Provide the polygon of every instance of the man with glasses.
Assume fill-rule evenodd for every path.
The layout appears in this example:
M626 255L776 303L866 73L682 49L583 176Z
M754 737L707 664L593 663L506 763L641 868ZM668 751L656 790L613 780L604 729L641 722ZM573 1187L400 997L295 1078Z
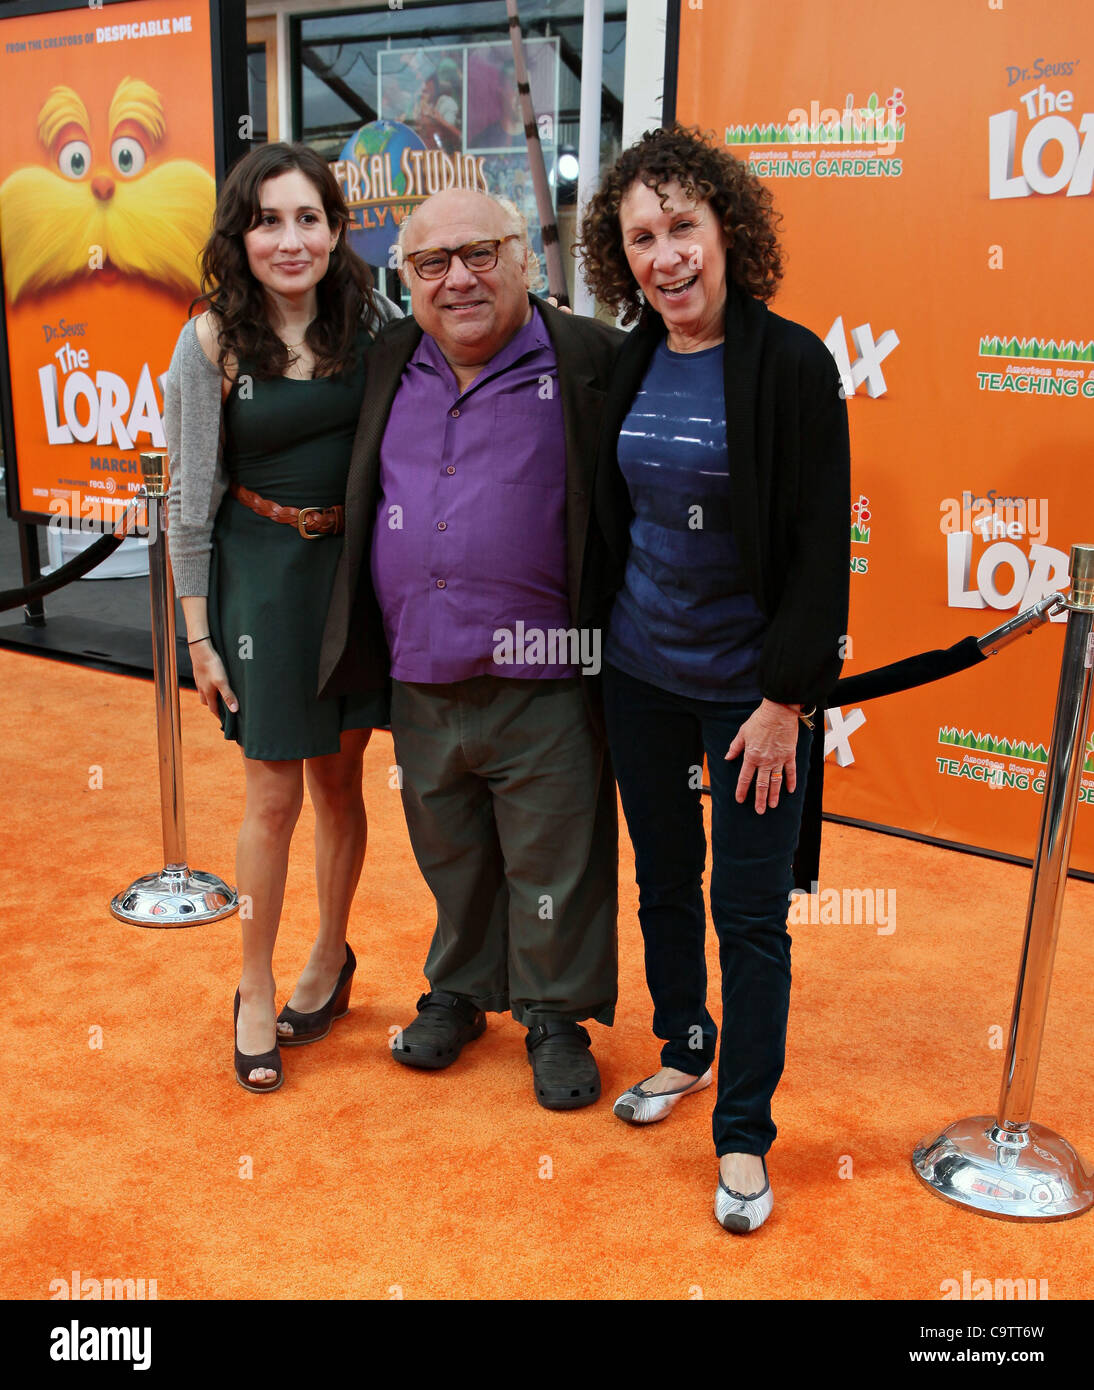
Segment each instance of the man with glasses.
M583 1019L612 1024L616 994L616 797L599 724L599 547L589 531L593 470L604 391L622 333L595 321L565 314L527 293L536 266L523 218L512 205L478 192L450 189L426 200L400 228L401 276L410 289L413 317L392 325L369 353L367 386L347 484L345 545L324 636L320 676L323 695L378 686L392 676L391 723L409 833L417 862L437 902L437 925L424 970L431 989L418 1000L418 1016L393 1039L392 1057L408 1066L439 1071L486 1030L485 1012L509 1012L524 1026L536 1097L548 1109L575 1109L597 1100L601 1083Z

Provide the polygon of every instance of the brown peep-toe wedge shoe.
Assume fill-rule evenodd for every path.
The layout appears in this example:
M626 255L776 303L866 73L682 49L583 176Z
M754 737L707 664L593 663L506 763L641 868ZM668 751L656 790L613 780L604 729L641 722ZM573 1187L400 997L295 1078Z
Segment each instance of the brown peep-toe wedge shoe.
M320 1040L329 1034L334 1021L348 1015L352 981L356 966L355 956L347 941L346 946L346 959L330 998L319 1010L309 1013L301 1013L286 1005L278 1016L277 1023L289 1023L293 1029L292 1035L277 1034L281 1046L302 1045Z
M265 1053L256 1055L242 1054L236 1041L234 1056L235 1075L238 1082L243 1088L255 1093L261 1093L275 1090L281 1086L283 1081L282 1065L278 1046ZM275 1079L271 1081L254 1082L249 1079L249 1073L255 1069L270 1069L277 1073ZM240 996L237 988L234 1001L234 1026L237 1025L240 1005Z

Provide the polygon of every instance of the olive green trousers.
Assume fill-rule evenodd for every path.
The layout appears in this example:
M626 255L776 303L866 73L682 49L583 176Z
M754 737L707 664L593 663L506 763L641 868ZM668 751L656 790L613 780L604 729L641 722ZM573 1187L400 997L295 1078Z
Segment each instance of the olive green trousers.
M482 676L450 684L393 683L391 724L410 839L420 869L437 902L437 925L424 969L431 988L467 996L484 1010L510 1013L528 1027L547 1016L612 1024L617 993L617 916L618 874L616 793L606 746L590 725L581 676L568 679L510 679Z

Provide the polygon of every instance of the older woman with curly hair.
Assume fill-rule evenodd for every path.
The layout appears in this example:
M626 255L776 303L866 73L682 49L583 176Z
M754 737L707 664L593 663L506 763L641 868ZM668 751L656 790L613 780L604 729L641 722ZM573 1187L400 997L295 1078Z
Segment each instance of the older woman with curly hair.
M596 514L614 571L608 586L615 594L604 651L605 712L612 756L634 851L654 1034L663 1040L659 1069L619 1097L613 1112L630 1124L650 1124L711 1082L717 1031L706 1004L702 763L708 760L711 797L711 914L719 940L722 981L722 1038L712 1130L720 1168L714 1214L726 1230L748 1233L768 1219L773 1203L765 1156L776 1135L770 1104L783 1069L791 973L786 917L812 740L824 737L818 705L838 677L848 598L850 496L847 420L837 369L823 343L809 331L767 309L783 272L771 195L741 162L693 130L672 127L648 133L609 169L583 220L581 244L587 278L599 299L637 325L622 348L605 413L605 454L598 470Z

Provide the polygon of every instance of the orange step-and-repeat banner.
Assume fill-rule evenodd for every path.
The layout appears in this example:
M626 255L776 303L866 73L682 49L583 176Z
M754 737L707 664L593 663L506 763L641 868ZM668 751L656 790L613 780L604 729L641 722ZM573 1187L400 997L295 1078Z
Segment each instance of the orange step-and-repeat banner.
M1066 581L1070 544L1094 542L1094 6L1069 0L893 0L871 5L858 0L681 0L677 118L715 133L776 192L788 270L772 308L823 337L843 374L852 445L851 604L845 676L991 629ZM1012 855L1032 855L1042 797L1065 624L1054 622L971 671L911 692L828 713L825 810ZM1071 866L1094 871L1094 744L1089 744Z

